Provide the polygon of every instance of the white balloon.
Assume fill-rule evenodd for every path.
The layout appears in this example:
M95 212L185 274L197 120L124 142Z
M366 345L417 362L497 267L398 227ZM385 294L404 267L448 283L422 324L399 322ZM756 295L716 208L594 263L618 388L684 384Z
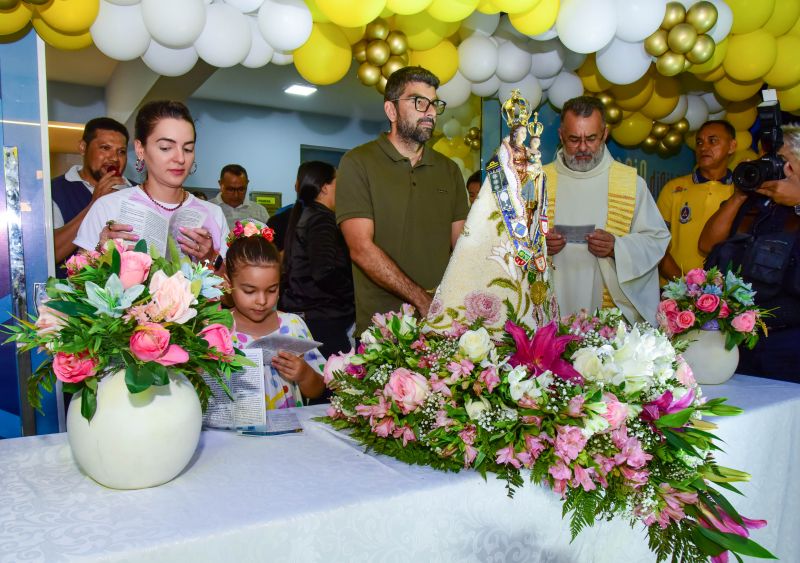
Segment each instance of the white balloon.
M644 75L650 66L652 60L650 55L645 50L642 41L633 43L625 41L619 38L615 38L596 54L596 63L601 75L614 84L624 85L633 83Z
M717 9L717 20L715 24L707 33L714 41L717 44L727 37L731 29L733 21L733 13L730 7L722 0L709 0Z
M165 47L176 49L183 49L192 46L204 28L207 8L203 0L142 0L142 17L145 25L153 39ZM125 40L124 36L119 38L120 42Z
M588 55L585 53L576 53L575 51L571 51L565 47L564 50L564 70L578 70L586 59Z
M475 11L462 22L458 32L462 40L475 33L487 36L491 36L497 28L500 20L500 14L485 14Z
M549 88L551 88L557 77L557 76L558 75L546 78L539 78L537 79L543 91L545 90L549 90Z
M274 49L284 51L292 51L303 45L308 39L311 33L313 24L311 12L302 0L264 0L258 14L258 21L259 27L265 39Z
M446 102L450 108L455 108L463 104L468 100L471 93L471 82L458 71L447 83L440 86L437 91L437 96Z
M481 128L481 115L475 115L471 120L469 126L470 127L474 127Z
M659 28L665 12L667 0L615 0L617 21L616 36L621 39L628 42L637 42L645 39Z
M709 114L708 119L711 120L724 120L728 112L724 109L718 112Z
M227 4L232 6L241 12L246 14L254 12L258 10L262 4L263 4L264 0L222 0Z
M498 64L498 48L492 40L488 37L476 34L469 37L462 42L458 48L459 66L459 72L468 80L474 82L481 82L490 78L496 71Z
M679 100L674 110L665 117L658 120L659 121L666 124L674 124L681 120L686 115L688 107L688 95L680 95Z
M142 59L148 67L157 73L163 76L180 76L190 71L194 66L199 58L196 49L192 46L181 49L174 49L166 47L154 40L152 40L147 50L142 57Z
M532 39L539 41L543 41L553 39L557 37L558 33L555 27L555 22L551 28L546 31L536 35L531 36Z
M256 17L251 16L247 16L248 23L250 28L251 40L251 45L250 50L246 57L241 64L246 67L251 68L258 68L264 66L269 63L273 55L274 50L265 40L259 29Z
M287 52L278 50L274 50L271 61L274 65L283 66L293 63L293 56L292 52Z
M139 4L141 0L107 0L109 3L121 6L129 6L137 4Z
M455 118L451 118L443 125L442 130L445 136L450 139L461 134L461 124Z
M494 36L503 38L504 39L524 42L528 40L528 36L523 34L515 28L506 14L502 14L500 18L498 26L494 34Z
M560 39L567 48L579 53L591 53L599 50L611 41L615 33L617 24L616 7L613 0L562 0L556 22L556 28Z
M101 0L97 17L89 29L94 43L101 52L114 60L123 61L132 60L142 56L148 48L151 38L144 24L140 5L120 5ZM124 36L124 41L119 40Z
M566 101L583 94L583 85L580 79L575 73L567 71L562 71L557 77L548 91L548 97L553 106L560 110Z
M717 97L714 92L706 92L700 96L702 100L706 103L709 113L714 113L722 111L725 108Z
M501 80L495 75L494 75L485 81L471 84L471 92L477 96L482 97L490 97L495 94L500 86Z
M510 41L500 46L498 50L498 63L495 75L502 81L507 82L515 82L520 80L530 72L532 61L531 54L517 47L514 42Z
M247 17L234 7L223 3L215 3L207 7L207 21L201 34L195 42L195 47L199 56L211 65L224 68L236 65L243 61L250 51L251 43L251 34Z
M530 41L527 46L532 52L530 73L538 78L545 78L556 76L562 69L565 59L565 49L559 40L550 40L548 41Z
M686 113L684 117L689 123L689 130L696 131L708 118L708 108L703 100L699 96L691 95L687 95L687 99L688 105Z
M539 106L542 94L542 89L536 77L528 75L520 81L512 83L501 83L498 92L498 97L501 103L509 99L513 89L518 89L522 97L526 99L530 108L535 108Z

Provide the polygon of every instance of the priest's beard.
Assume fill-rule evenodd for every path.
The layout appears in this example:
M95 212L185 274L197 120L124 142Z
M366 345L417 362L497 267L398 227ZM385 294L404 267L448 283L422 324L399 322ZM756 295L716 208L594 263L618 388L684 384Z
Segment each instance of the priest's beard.
M591 170L597 166L602 159L603 155L603 147L595 152L585 151L579 151L572 155L569 155L565 150L563 153L564 162L567 167L575 171L582 172L586 172ZM587 160L579 160L578 157L591 157Z
M431 138L435 121L434 119L428 117L417 120L414 124L409 120L402 118L398 119L397 126L398 136L405 141L423 144ZM430 127L424 126L430 123Z

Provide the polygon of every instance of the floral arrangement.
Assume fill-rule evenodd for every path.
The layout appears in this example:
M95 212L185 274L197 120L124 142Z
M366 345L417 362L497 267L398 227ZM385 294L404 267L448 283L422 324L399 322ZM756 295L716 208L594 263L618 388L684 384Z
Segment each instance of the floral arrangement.
M38 367L28 383L28 399L34 407L41 409L42 388L51 392L55 378L62 381L64 392L81 393L81 413L90 421L97 408L96 393L99 379L124 368L128 390L134 394L155 385L168 385L168 369L183 373L195 387L202 405L206 407L211 391L202 373L212 376L228 391L226 380L249 361L234 347L229 329L232 325L231 313L220 306L222 280L202 264L193 264L187 259L167 261L143 240L128 249L119 241L109 241L101 251L80 251L67 260L67 281L51 278L47 281L47 300L39 306L39 315L31 322L20 319L18 325L5 327L5 331L26 350L42 347L50 357ZM174 241L170 241L171 256L179 256Z
M346 429L367 447L409 463L454 471L472 468L483 474L491 472L506 481L509 495L526 480L546 484L564 499L564 515L570 513L572 537L597 520L621 517L646 526L650 545L660 562L671 557L673 561L727 561L728 552L766 558L774 556L748 537L748 529L764 526L766 522L742 517L722 494L722 489L736 490L732 482L749 480L748 474L716 464L714 424L703 420L703 415L736 415L742 410L724 404L725 399L705 400L689 369L662 332L647 325L626 326L617 310L602 310L594 317L584 313L543 326L533 334L518 322L510 303L506 302L509 319L502 334L492 338L479 317L469 326L456 323L447 331L435 332L413 316L413 309L407 305L398 313L375 316L357 351L330 357L324 371L325 381L334 394L325 421L338 429Z
M716 268L707 269L691 269L684 277L675 279L666 284L662 291L662 300L658 305L657 319L660 326L671 336L687 332L692 329L719 330L725 334L727 350L744 343L751 350L759 340L758 328L767 333L762 318L766 313L755 306L754 299L755 294L750 284L730 270L725 275Z
M243 238L257 235L261 236L271 243L274 238L274 230L269 227L254 221L246 221L243 223L237 220L234 225L234 228L231 230L226 238L226 242L228 247L238 238Z

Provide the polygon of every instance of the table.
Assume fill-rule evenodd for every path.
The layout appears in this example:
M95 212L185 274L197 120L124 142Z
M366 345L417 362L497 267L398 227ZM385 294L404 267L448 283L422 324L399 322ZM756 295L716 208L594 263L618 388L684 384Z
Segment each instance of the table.
M248 562L253 561L501 561L572 562L653 561L642 528L631 530L625 522L600 523L584 532L572 543L557 495L541 487L527 486L509 500L501 483L491 476L486 483L476 472L447 473L402 464L390 458L367 454L346 436L310 419L324 412L324 406L297 410L304 426L304 434L272 437L242 437L219 431L204 431L198 451L186 471L174 481L151 490L119 491L102 488L76 470L64 433L0 441L0 558L1 562L46 561ZM706 396L726 396L748 410L744 416L719 419L719 436L728 442L719 462L753 473L753 481L740 487L747 496L733 501L745 516L769 519L769 527L755 531L753 537L786 561L800 561L800 486L790 473L800 462L800 385L737 375L725 385L704 388Z

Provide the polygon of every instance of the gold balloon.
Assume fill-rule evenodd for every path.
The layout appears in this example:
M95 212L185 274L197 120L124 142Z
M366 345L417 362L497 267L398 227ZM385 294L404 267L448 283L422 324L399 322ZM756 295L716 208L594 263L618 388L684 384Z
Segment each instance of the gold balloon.
M685 21L690 24L701 34L705 33L711 29L715 24L717 20L718 14L716 6L707 0L703 0L690 7L686 14Z
M466 146L471 147L471 141L472 139L468 137L464 137L463 140L463 142Z
M468 131L468 138L473 139L478 139L480 136L480 129L476 127L470 127Z
M406 65L399 56L391 56L387 61L381 68L382 75L387 78L393 73Z
M672 1L667 4L664 17L661 24L661 28L668 31L680 23L684 21L686 14L686 9L680 2Z
M409 56L409 52L407 50L406 52L398 56L403 60L405 66L408 66L410 58Z
M367 86L371 86L377 84L382 77L381 69L374 65L368 62L362 62L358 69L357 75L361 83Z
M683 140L683 136L679 131L670 130L664 137L662 140L663 144L671 149L677 149L682 144Z
M704 34L698 36L695 43L690 51L686 53L687 60L694 64L701 64L711 59L714 54L716 47L714 40L708 35Z
M676 53L683 54L689 52L693 47L698 36L697 32L693 26L687 23L679 23L670 30L667 42L671 50Z
M387 78L383 76L380 76L379 80L375 87L382 94L384 94L387 82Z
M656 138L656 139L660 139L664 137L670 130L670 126L666 124L658 122L655 122L651 130L650 135Z
M693 65L692 64L688 59L684 58L684 63L683 70L684 72L689 70Z
M644 44L646 52L652 56L658 57L665 53L669 48L667 41L668 35L667 30L659 29L645 39Z
M365 37L369 40L385 40L390 32L388 23L383 18L377 18L366 25Z
M653 152L658 146L660 140L650 134L641 144L641 148L647 152Z
M357 62L363 63L367 60L366 49L367 45L367 41L362 39L353 45L352 48L353 55Z
M382 66L387 62L391 54L389 47L385 41L381 40L371 40L367 46L366 53L367 61L376 66Z
M479 150L481 146L481 144L480 139L474 139L470 141L470 147L474 150Z
M402 55L406 54L408 47L408 43L405 33L398 31L393 31L388 34L386 41L389 46L390 51L392 55Z
M0 0L0 10L11 10L16 7L20 0Z
M670 157L673 153L673 149L665 145L664 141L659 141L656 149L659 156L666 158Z
M656 59L656 68L659 73L665 76L675 76L684 70L685 59L684 55L675 53L671 51L668 51Z
M605 121L609 124L613 125L619 123L622 119L622 111L617 105L610 104L605 107L604 115Z
M672 125L672 129L682 134L688 133L689 129L689 122L683 117L681 120Z
M611 105L614 101L613 97L609 94L606 92L601 92L596 95L596 96L599 101L605 106L607 106Z

